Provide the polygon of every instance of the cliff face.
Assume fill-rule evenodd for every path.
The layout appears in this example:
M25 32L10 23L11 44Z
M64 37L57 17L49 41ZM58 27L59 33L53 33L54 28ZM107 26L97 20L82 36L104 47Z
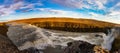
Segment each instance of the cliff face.
M3 22L0 26L0 33L1 35L5 35L5 37L8 29L8 26L4 23Z
M120 49L120 27L115 27L115 32L114 33L115 39L112 46L112 48L113 46L112 51L116 51ZM119 52L120 52L120 51L119 50Z
M0 35L0 53L30 53L30 52L26 50L22 51L19 51L15 45L9 40L10 39L3 35Z
M114 51L120 48L120 41L119 43L120 39L120 34L119 36L120 30L117 29L120 29L119 25L116 27L117 24L110 23L106 22L99 21L86 19L73 19L69 18L71 19L65 18L39 18L37 19L30 19L22 20L12 21L4 23L0 23L0 34L2 34L2 35L7 37L6 34L6 33L8 30L8 26L5 24L14 23L19 23L17 24L21 23L25 23L30 24L37 26L41 28L51 29L64 31L77 32L86 32L84 33L89 32L103 32L107 34L109 34L108 31L109 30L113 29L111 28L116 28L116 32L114 33L115 39L112 47L113 47L112 51Z

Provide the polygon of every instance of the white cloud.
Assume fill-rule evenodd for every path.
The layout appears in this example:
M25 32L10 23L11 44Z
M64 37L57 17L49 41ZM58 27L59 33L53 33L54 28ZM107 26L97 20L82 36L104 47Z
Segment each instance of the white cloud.
M16 13L16 10L20 9L24 9L28 8L30 9L27 9L27 11L34 8L35 5L39 5L39 6L43 5L43 4L39 2L39 3L26 4L26 3L22 1L17 1L19 2L16 2L12 4L10 4L10 5L6 7L5 5L0 5L0 16L4 16Z
M82 13L78 13L73 11L59 10L50 8L36 8L39 10L43 13L45 12L46 13L41 15L44 16L45 14L45 18L47 13L47 16L50 16L53 17L51 16L55 17L53 16L64 17L73 17L80 18L85 17ZM86 14L86 16L87 16L87 15Z
M28 16L31 17L67 17L76 18L80 18L87 17L87 15L85 16L81 13L79 13L72 11L61 10L49 8L38 8L34 10L39 10L40 12L39 13L31 14L33 16Z
M18 2L16 3L15 3L9 6L10 7L5 7L5 5L1 5L3 6L0 8L0 15L2 16L11 14L15 13L15 9L16 10L23 6L23 2Z
M100 20L108 22L116 23L120 24L120 17L119 19L120 15L117 15L117 13L115 14L113 13L105 15L97 14L92 12L88 13L92 16L89 16L93 18L93 19ZM118 14L119 14L119 13L118 12Z
M106 15L115 16L120 15L120 8L119 10L120 6L120 2L118 2L118 3L109 9L109 13Z
M12 10L20 9L20 7L24 6L24 2L18 2L16 3L15 3L8 8Z
M107 0L87 0L88 3L93 5L95 7L99 9L105 9L104 3L105 5L107 2Z
M119 23L120 25L120 8L119 10L120 6L120 2L117 3L117 4L106 10L106 12L109 12L105 14L107 15L103 15L91 12L89 14L92 16L90 17L94 17L94 19L96 19L106 21L115 23Z
M30 13L25 14L27 13L23 13L20 15L21 14L17 15L13 15L9 16L11 15L7 16L1 16L4 17L0 19L2 20L12 20L21 19L30 18L43 17L63 17L76 18L85 18L83 17L88 18L82 15L84 14L74 12L72 11L59 10L48 8L40 8L38 9L42 12ZM46 12L47 12L47 13L46 14ZM24 15L26 16L23 16Z
M115 11L120 10L119 7L120 9L120 2L117 3L117 4L110 8L110 11Z
M46 12L56 14L64 14L68 11L59 10L48 8L36 8L39 10L43 12Z
M92 16L95 16L96 17L100 15L92 12L88 13Z
M112 11L112 12L107 15L109 15L113 16L120 15L120 11Z
M104 6L107 2L107 0L52 0L57 3L68 7L77 8L81 9L82 8L88 8L92 9L96 8L97 9L104 9L106 7ZM94 7L94 8L93 8L93 7Z
M116 7L119 6L120 8L120 2L115 5Z

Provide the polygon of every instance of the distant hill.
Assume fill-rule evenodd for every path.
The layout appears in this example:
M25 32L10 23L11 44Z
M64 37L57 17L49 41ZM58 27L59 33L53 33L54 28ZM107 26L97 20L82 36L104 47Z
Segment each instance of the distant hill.
M49 18L37 18L25 19L10 21L2 23L0 23L0 33L4 34L7 30L6 31L7 26L5 24L14 22L19 23L25 23L30 24L43 28L50 29L61 30L65 31L80 32L105 32L106 34L106 29L108 29L118 26L120 26L119 24L112 23L101 21L90 19L82 19L68 18L61 17L60 19L60 17L56 18L57 17L53 17Z
M44 25L46 25L42 23L46 23L50 24L51 28L53 26L54 28L56 22L57 23L57 25L61 24L61 26L57 26L60 27L62 26L63 23L63 25L71 23L72 26L72 22L74 26L75 24L77 28L77 26L83 28L99 27L101 28L104 27L113 27L118 24L106 22L105 21L101 21L90 19L82 19L68 18L63 18L65 17L59 18L61 17L55 18L56 17L53 18L34 18L28 19L16 20L7 22L7 23L12 22L25 23L33 24L37 24L38 23L42 25L43 24ZM79 26L80 25L82 26ZM89 26L86 26L87 25ZM90 26L91 26L92 27L90 27Z

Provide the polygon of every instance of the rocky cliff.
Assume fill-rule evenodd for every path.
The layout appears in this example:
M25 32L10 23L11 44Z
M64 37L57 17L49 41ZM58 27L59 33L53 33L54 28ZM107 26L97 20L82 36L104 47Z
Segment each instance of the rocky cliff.
M7 34L6 34L8 30L8 25L7 24L9 24L9 23L18 23L19 24L19 23L27 23L28 24L34 25L41 28L45 28L45 29L61 30L61 31L68 31L68 32L84 32L85 34L87 32L93 33L93 32L102 32L105 33L106 35L111 34L109 33L111 31L111 29L113 29L114 28L115 30L114 34L111 35L114 36L115 38L114 42L113 42L112 50L111 50L113 52L113 51L117 51L119 48L120 47L120 42L119 41L120 41L120 36L119 33L120 33L120 30L119 30L120 28L119 29L120 25L119 24L109 23L108 22L98 21L97 20L91 20L91 19L72 19L72 18L35 18L35 19L25 19L25 20L8 21L10 22L0 23L0 33L2 36L5 36L8 40L10 39L8 39ZM8 45L11 45L11 48L9 50L12 51L12 49L16 51L18 51L18 53L19 53L19 50L18 49L17 50L13 48L16 48L15 45L11 41L10 44L8 43ZM7 47L9 47L9 46L7 46L7 44L5 43L5 44L7 47L5 47L6 49L5 50L7 50ZM7 41L5 40L5 42L9 42L9 41ZM4 47L1 45L1 47ZM50 50L49 47L48 50ZM109 40L108 38L107 40ZM1 44L3 44L2 42ZM59 50L56 50L59 51ZM116 26L116 25L118 25ZM14 47L12 48L12 47ZM109 32L108 32L109 31ZM111 36L110 36L111 37ZM55 49L55 48L54 48ZM29 52L29 51L28 51ZM16 52L17 53L17 52Z

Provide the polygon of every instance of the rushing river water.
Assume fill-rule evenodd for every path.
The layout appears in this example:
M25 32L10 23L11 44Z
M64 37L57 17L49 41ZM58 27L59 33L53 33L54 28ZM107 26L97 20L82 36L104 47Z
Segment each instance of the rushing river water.
M114 34L115 29L108 30L108 32L110 33L106 34L102 32L92 33L86 33L70 32L63 31L53 30L40 28L32 25L26 24L9 24L9 26L7 34L10 39L10 41L11 39L13 43L17 46L19 50L25 50L23 49L33 48L31 47L38 49L42 49L42 50L46 48L47 46L56 47L58 45L63 46L63 47L67 46L67 43L75 40L80 40L88 42L92 44L99 45L103 47L105 49L111 50L111 46L113 41L115 37L113 36Z

